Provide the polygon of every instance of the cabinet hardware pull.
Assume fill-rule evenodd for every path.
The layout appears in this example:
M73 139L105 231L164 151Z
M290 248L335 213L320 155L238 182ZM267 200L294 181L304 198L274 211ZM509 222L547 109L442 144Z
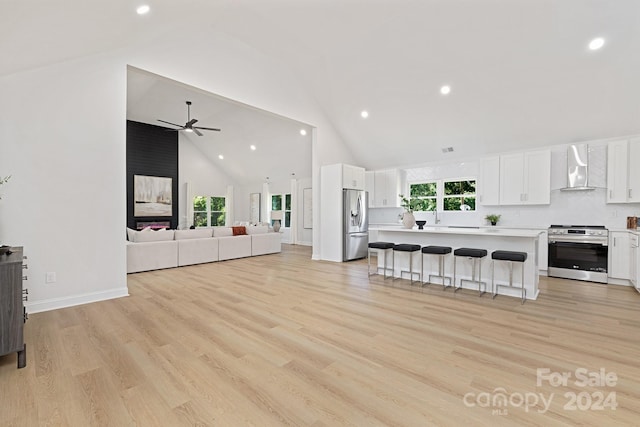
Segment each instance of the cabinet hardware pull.
M23 270L28 269L28 265L27 264L23 264Z
M632 189L629 189L628 192L628 198L631 199L632 197Z
M28 278L27 276L23 276L22 278L24 282L25 281L29 279Z
M612 190L610 188L609 193L609 199L612 199L613 198L612 194Z
M23 289L22 291L23 295L27 295L29 294L28 289Z

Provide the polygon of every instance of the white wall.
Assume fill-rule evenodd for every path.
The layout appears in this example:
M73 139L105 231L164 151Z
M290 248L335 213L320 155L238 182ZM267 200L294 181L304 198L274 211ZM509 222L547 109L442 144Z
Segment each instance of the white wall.
M107 298L127 295L125 241L126 213L125 144L126 130L126 67L109 58L97 56L87 60L73 61L10 76L0 79L0 175L11 174L14 178L2 188L4 196L0 204L0 237L4 244L24 246L29 260L28 281L24 284L29 290L31 312ZM45 272L56 272L57 283L45 284Z
M195 26L188 32L180 28L170 28L159 38L120 50L86 57L0 78L0 175L11 174L14 178L2 188L3 199L0 203L0 237L3 243L24 246L29 258L30 311L37 311L126 294L125 243L126 211L125 148L126 110L126 73L128 64L267 110L316 126L322 131L313 131L313 155L314 183L319 174L319 164L341 161L352 163L352 157L313 99L298 83L296 77L276 61L225 35L199 37ZM57 272L56 284L44 284L45 272ZM320 225L315 220L314 242L319 241ZM189 177L181 175L185 182Z
M179 145L178 149L179 163L179 228L186 228L193 223L193 219L188 214L190 211L188 203L192 203L192 198L199 195L206 196L219 196L224 197L227 192L227 186L234 184L227 175L209 161L197 147L186 137L179 135ZM190 195L185 195L185 183L189 183L189 189Z

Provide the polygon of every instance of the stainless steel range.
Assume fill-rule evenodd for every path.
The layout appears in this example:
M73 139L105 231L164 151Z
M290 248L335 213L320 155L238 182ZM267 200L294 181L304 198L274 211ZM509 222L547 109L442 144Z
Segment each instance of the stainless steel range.
M551 225L548 231L548 276L597 282L602 283L607 283L608 250L608 230L603 226L559 225Z

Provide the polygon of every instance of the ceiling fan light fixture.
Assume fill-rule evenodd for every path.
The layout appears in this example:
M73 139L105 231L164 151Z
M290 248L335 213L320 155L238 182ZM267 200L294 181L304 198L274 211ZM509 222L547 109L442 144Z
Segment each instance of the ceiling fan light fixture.
M187 132L193 132L193 129L189 128L188 128L183 129Z

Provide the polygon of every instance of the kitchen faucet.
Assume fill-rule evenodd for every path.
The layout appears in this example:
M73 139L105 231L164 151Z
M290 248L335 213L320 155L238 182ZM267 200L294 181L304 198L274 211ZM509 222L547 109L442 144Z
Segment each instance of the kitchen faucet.
M435 222L433 223L438 224L439 224L441 220L440 219L438 216L438 211L436 210L438 209L434 210Z

